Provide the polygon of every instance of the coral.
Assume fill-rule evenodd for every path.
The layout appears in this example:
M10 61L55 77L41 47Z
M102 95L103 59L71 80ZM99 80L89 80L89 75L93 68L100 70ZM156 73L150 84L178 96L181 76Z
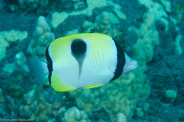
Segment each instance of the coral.
M162 7L162 6L158 4L153 2L151 0L149 1L138 1L142 4L143 4L148 8L148 12L145 13L143 17L144 19L143 23L141 24L140 28L130 27L129 26L129 31L135 31L138 37L137 43L134 45L133 49L133 53L135 57L139 62L139 64L143 69L143 71L146 70L146 63L152 60L154 49L155 46L159 44L159 34L156 28L155 22L158 21L162 21L165 23L166 31L168 28L168 21L164 18L168 16ZM157 14L158 13L160 14Z
M77 10L81 9L86 7L86 0L72 0L74 9Z
M114 13L103 11L105 12L103 12L99 15L96 17L95 24L95 32L103 33L111 36L114 38L115 38L121 35L123 33L121 32L117 28L116 29L114 25L116 25L120 23L119 19L113 14Z
M29 9L33 10L39 7L47 7L49 0L18 0L18 6L23 9L29 8Z
M140 63L139 65L143 66L143 64L145 69L146 67L145 68L146 62L147 62L151 61L153 56L153 50L154 46L158 45L159 43L159 36L158 32L155 27L151 27L151 29L148 24L143 23L139 29L136 29L136 34L137 32L138 38L137 42L134 46L133 49L133 53L136 58L136 59L140 60L141 65ZM131 30L130 27L129 29Z
M131 72L126 75L131 75L127 78L128 77L122 77L114 81L113 82L98 88L74 91L71 94L76 98L79 108L87 112L100 109L103 106L110 115L113 122L120 111L121 112L129 119L132 117L134 108L135 108L137 101L146 99L150 92L150 89L147 83L144 83L144 77L142 72L138 71L134 71L132 75Z
M78 29L73 29L75 30L68 31L66 35L78 34L79 33Z
M32 90L25 94L24 93L24 98L23 98L26 104L31 105L29 104L33 104L36 98L36 93L35 89L32 89Z
M7 94L5 90L3 88L0 95L1 96L0 99L0 104L2 110L3 110L2 114L3 113L7 114L5 116L1 116L1 119L9 115L11 116L8 118L13 117L14 117L16 113L15 112L17 108L16 103L15 101L17 101L8 95Z
M53 93L52 94L54 98L54 100L53 101L49 103L46 98L47 96L42 95L44 94L48 91L45 91L38 86L35 85L33 89L27 93L26 92L23 96L23 99L21 99L21 105L20 105L18 110L19 116L23 118L27 118L33 120L37 122L51 120L55 121L61 119L62 113L64 113L66 107L62 106L62 103L64 95L62 98L60 96ZM41 94L40 90L43 92ZM58 98L55 98L56 97Z
M164 7L167 12L171 12L171 5L170 1L166 0L160 0L160 1Z
M83 32L89 33L90 32L93 30L94 30L94 24L92 22L88 21L84 21L82 26Z
M171 99L172 99L172 102L177 96L177 92L175 90L169 89L165 91L166 98Z
M1 42L0 47L0 59L1 61L3 57L4 59L6 52L7 48L9 45L9 43L3 39L1 37L0 42Z
M6 5L9 10L13 12L21 12L19 11L26 13L32 11L30 12L36 11L38 14L43 13L41 14L45 13L44 14L48 12L49 0L13 0L15 1L9 0L5 0Z
M163 103L168 104L172 104L176 99L178 95L177 91L172 88L173 89L167 89L163 92L165 92L165 94L163 94L161 99Z
M4 65L3 70L9 74L10 75L15 75L13 76L17 78L17 80L22 80L26 79L23 77L30 72L30 70L26 63L27 60L23 52L19 52L15 55L15 59L13 63L9 63L5 64L5 67ZM24 75L21 74L24 73Z
M27 105L23 106L22 104L19 109L19 112L21 113L19 113L21 117L28 118L31 116L32 112L30 109L31 108Z
M10 86L6 87L7 91L9 92L9 96L13 97L14 98L19 98L23 96L24 90L19 84L13 83L9 83L8 85Z
M175 42L175 52L177 55L181 55L183 51L182 50L182 46L181 48L180 42L182 38L182 35L180 34L179 33L176 37Z
M1 60L1 59L5 57L6 51L9 46L13 43L17 43L25 39L25 37L26 39L28 35L27 31L12 30L10 31L4 31L0 32L0 43L1 41L0 48L0 62Z
M122 113L118 113L117 117L115 121L116 122L127 122L126 116Z
M136 114L134 115L141 117L144 115L142 108L138 107L136 109Z
M45 60L44 57L46 46L47 46L49 42L53 41L55 39L54 35L51 31L50 27L45 18L46 17L40 16L37 21L36 27L33 37L33 39L32 39L30 44L28 50L31 54L38 57L39 59L44 60Z
M121 38L119 37L123 34L122 33L118 27L115 25L119 25L120 24L120 20L112 13L111 12L103 11L102 13L97 16L96 16L94 24L92 22L88 21L84 21L83 24L82 28L83 30L81 31L89 33L90 32L94 32L103 33L111 36L116 39Z
M52 19L51 23L52 27L56 28L58 25L65 21L65 19L69 18L68 17L68 14L65 12L60 13L58 12L54 12L52 15Z
M32 121L40 122L41 121L48 121L48 119L54 121L60 121L63 116L65 111L66 111L64 103L65 103L64 100L66 96L62 94L58 94L53 92L50 94L49 93L49 97L44 95L44 94L48 92L48 90L43 90L40 86L34 85L34 88L30 91L26 93L20 85L12 82L11 82L1 89L0 90L0 111L2 111L0 115L0 117L2 120L9 119L13 119L20 118ZM48 101L48 99L52 99L52 101ZM53 97L54 99L51 98Z
M158 20L158 21L162 21L164 24L165 22L166 30L168 29L168 23L166 19L167 16L168 18L168 16L163 7L158 3L154 2L151 0L139 0L139 4L140 2L143 6L144 4L148 10L148 12L146 12L144 16L147 17L143 20L147 19L146 18L150 20L145 22L147 23L146 24L149 26L154 24L154 22ZM150 17L151 16L153 17Z
M114 7L114 11L120 19L124 19L122 20L126 19L126 15L121 11L121 7L117 4L114 3L110 1L102 0L88 0L86 1L88 6L86 6L88 7L84 9L79 11L74 11L70 13L62 12L54 12L52 13L52 17L51 24L53 28L57 28L59 24L60 24L66 20L69 16L84 15L91 16L92 14L93 9L105 6L109 6Z
M173 1L172 7L174 11L175 9L174 14L174 18L173 18L175 22L175 24L181 24L184 18L184 5L181 3L184 1L180 0L177 0Z
M7 116L7 114L5 110L4 109L5 100L4 99L3 91L4 90L0 89L0 114L1 112L0 116L0 121L3 121L1 119L3 118L1 116L5 116L3 117Z
M89 120L87 114L83 111L81 111L75 107L73 107L69 109L65 112L64 118L61 120L64 122L80 122L78 121L83 122L89 122Z
M182 35L180 34L180 30L178 26L176 25L180 23L181 23L182 19L183 19L184 11L183 7L182 6L182 2L179 0L174 1L172 6L173 8L171 11L171 3L169 1L165 0L160 0L166 11L170 13L173 12L175 16L170 16L170 18L173 23L174 25L175 23L175 30L177 33L177 35L175 39L175 54L180 55L182 54L182 48L180 44L180 40L182 39Z

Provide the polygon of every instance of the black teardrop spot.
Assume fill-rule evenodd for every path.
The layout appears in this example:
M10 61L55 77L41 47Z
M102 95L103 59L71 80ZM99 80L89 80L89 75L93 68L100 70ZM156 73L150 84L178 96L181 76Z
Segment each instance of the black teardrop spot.
M73 41L71 45L71 50L73 55L77 57L79 56L83 56L86 52L87 47L85 42L81 39L77 39L73 40Z

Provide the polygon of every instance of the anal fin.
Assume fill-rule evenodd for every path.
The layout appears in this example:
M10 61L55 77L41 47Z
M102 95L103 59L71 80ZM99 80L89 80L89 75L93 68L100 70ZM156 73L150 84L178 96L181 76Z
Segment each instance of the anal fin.
M64 92L76 90L77 88L74 87L70 85L65 82L54 72L52 72L51 81L51 86L55 91L60 92Z

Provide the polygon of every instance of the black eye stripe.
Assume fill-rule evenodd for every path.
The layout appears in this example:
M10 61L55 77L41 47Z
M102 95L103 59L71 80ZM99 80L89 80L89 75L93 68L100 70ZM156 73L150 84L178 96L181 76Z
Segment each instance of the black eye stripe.
M48 48L47 46L45 54L47 62L47 66L49 73L49 77L48 78L50 86L51 84L51 79L53 68L53 63L51 58L49 54L49 49L50 45L48 45Z

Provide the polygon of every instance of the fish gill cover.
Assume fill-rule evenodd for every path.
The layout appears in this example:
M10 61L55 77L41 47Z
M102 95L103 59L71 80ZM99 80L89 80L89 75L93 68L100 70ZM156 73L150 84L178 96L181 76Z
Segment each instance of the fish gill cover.
M88 122L92 121L118 122L147 121L151 122L160 121L184 121L184 76L184 55L183 51L184 43L184 24L183 20L184 12L184 4L182 0L177 0L173 1L169 0L103 0L16 0L0 0L0 80L0 120L4 121L8 120L12 121L13 119L21 121L27 120L32 121L60 121L65 122L84 121ZM47 79L40 82L34 81L33 76L30 70L28 62L29 58L34 56L45 62L45 50L47 45L56 38L77 33L91 33L94 32L103 33L109 35L118 42L125 52L138 61L138 68L126 74L114 81L101 87L92 89L79 89L75 91L63 93L58 93L52 90L49 86Z

